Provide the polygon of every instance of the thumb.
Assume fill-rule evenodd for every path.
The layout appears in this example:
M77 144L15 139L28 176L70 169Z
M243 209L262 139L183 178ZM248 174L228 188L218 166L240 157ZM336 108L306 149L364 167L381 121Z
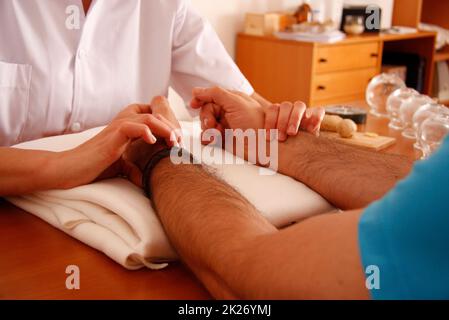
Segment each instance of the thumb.
M204 130L216 127L219 121L219 119L221 112L221 107L211 103L208 103L201 108L200 117L202 128Z
M163 96L157 96L153 98L151 102L151 109L153 113L165 115L171 112L171 108L167 98Z
M193 97L192 106L195 107L202 104L202 105L206 104L211 103L218 105L225 109L228 105L233 103L237 100L238 96L231 92L227 90L220 87L214 87L210 88L193 88Z

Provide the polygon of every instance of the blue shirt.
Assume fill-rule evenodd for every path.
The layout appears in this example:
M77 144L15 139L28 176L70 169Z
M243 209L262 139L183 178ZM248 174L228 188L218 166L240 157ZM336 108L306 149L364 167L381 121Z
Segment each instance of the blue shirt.
M389 300L394 299L449 299L449 136L443 144L439 151L428 160L417 163L411 175L400 183L386 197L368 207L362 216L359 226L359 242L363 264L366 270L371 266L378 268L379 282L379 289L369 287L373 299ZM369 272L367 276L374 275Z

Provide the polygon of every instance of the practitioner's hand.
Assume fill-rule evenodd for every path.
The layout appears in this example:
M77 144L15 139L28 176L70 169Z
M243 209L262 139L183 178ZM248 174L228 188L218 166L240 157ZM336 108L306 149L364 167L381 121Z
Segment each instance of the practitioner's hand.
M182 136L181 127L166 97L162 96L157 96L152 100L151 105L151 113L175 130L177 140L180 145L182 142Z
M281 104L273 104L266 109L265 129L270 130L275 129L279 130L278 136L279 140L283 142L287 140L289 136L296 136L300 129L318 136L320 130L321 124L324 118L325 112L323 108L307 108L303 102L298 101L294 103L290 102L285 102Z
M174 124L162 115L172 116L171 111L160 106L161 98L155 102L156 110L160 113L152 114L152 106L148 105L131 105L118 115L111 123L111 124L96 136L82 145L72 150L61 153L61 158L58 162L62 167L61 172L64 172L65 188L73 187L90 183L95 180L111 178L120 175L126 176L136 184L140 184L141 174L139 169L132 163L126 160L123 156L130 143L138 139L142 139L147 144L155 144L158 140L162 140L169 145L178 145L179 138L179 132L175 132L176 124Z
M274 104L264 108L254 99L245 94L216 87L217 88L196 88L193 92L194 97L191 103L192 108L201 108L200 116L203 129L215 128L221 130L228 127L232 129L249 129L247 128L259 129L264 128L268 130L273 129L279 129L278 137L280 141L286 141L289 136L294 136L298 134L300 128L308 132L315 134L319 133L321 123L324 117L324 110L321 108L307 109L304 103L298 101L294 103L286 102L279 104ZM267 134L267 139L272 138ZM265 111L263 116L261 110Z
M172 145L161 139L160 139L154 144L147 144L144 139L137 139L129 144L123 156L124 161L128 164L128 167L138 168L134 177L128 176L132 182L138 186L141 186L141 174L152 155L160 150ZM151 107L153 114L157 113L156 117L165 123L173 129L177 140L177 146L182 146L183 142L182 143L181 128L170 106L168 100L164 97L155 97L151 103Z
M264 129L265 113L259 102L247 95L236 91L231 91L218 87L213 88L194 88L193 93L194 98L191 103L191 107L197 109L201 109L200 116L203 130L214 128L221 131L228 128L233 129Z

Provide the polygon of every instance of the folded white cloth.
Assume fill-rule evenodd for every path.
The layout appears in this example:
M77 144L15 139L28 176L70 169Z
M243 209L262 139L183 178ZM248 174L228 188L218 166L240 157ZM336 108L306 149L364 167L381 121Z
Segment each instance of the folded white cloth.
M27 196L7 198L10 202L45 221L73 237L102 252L126 268L132 270L144 267L159 269L165 267L167 262L175 260L177 256L165 234L155 212L142 190L126 180L118 178L79 187L69 190L58 190L39 192ZM242 165L214 165L217 174L240 192L261 211L264 216L277 227L282 227L310 216L330 211L334 208L319 195L300 183L288 177L279 174L271 175L260 175L258 167L246 163ZM97 128L78 134L53 137L25 143L15 146L16 148L54 151L60 151L72 149L97 134L103 128ZM199 141L199 123L186 122L182 124L185 137L189 141Z

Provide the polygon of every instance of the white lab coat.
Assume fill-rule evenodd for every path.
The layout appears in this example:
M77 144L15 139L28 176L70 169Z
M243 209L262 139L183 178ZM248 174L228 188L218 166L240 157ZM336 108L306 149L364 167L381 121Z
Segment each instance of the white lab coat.
M218 85L252 94L253 89L229 56L211 26L194 11L188 0L93 0L90 10L85 18L81 0L0 0L0 147L47 136L76 132L90 128L108 124L118 112L131 103L148 103L155 95L166 95L170 85L183 97L186 102L190 100L192 87Z

